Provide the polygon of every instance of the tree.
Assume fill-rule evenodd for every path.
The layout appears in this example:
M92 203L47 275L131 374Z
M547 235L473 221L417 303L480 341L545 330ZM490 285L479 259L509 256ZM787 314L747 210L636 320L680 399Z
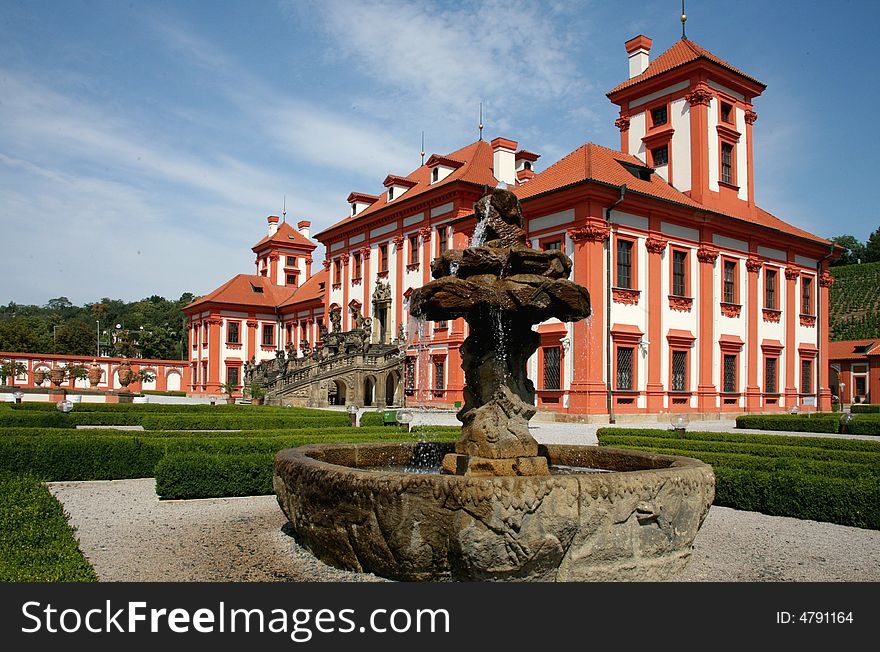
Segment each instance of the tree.
M838 259L831 263L832 266L840 266L854 264L861 262L866 262L865 257L865 245L852 235L842 235L831 238L832 242L848 250Z
M57 327L55 333L55 353L70 355L94 355L96 351L96 333L90 324L79 321L66 321Z
M865 245L865 257L864 262L876 262L880 261L880 228L871 233Z

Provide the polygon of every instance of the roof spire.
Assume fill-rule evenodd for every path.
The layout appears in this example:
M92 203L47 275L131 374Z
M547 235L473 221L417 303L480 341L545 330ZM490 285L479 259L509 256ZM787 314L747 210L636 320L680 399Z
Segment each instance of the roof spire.
M284 193L283 200L282 221L286 223L286 193L285 195Z
M424 165L425 161L425 133L423 130L421 133L421 165Z
M686 32L685 29L685 25L687 20L687 16L685 12L685 0L682 0L682 5L681 14L680 18L682 26L682 37L681 35L682 40L687 40Z
M482 134L484 126L483 121L482 102L479 102L479 140L482 141Z

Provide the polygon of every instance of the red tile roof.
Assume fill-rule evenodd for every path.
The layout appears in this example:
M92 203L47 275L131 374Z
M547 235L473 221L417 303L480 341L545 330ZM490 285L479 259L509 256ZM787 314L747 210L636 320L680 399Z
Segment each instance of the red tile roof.
M322 302L325 295L326 285L329 278L329 271L323 268L312 276L287 299L278 306L278 309L299 304L304 304L308 302L317 301Z
M493 152L489 143L480 140L449 154L448 158L463 161L463 165L451 173L441 181L431 184L431 169L426 165L422 165L409 174L407 178L417 183L398 199L392 200L393 204L406 201L428 190L457 181L462 181L493 186L497 184L493 172ZM348 217L332 225L317 235L318 237L344 224L352 223L374 214L389 205L386 192L380 195L377 201L357 215Z
M848 360L865 359L867 355L880 355L880 340L871 339L865 340L835 341L829 342L829 349L828 356L830 361L839 360ZM860 353L856 352L856 348L861 348L866 352Z
M262 239L255 245L251 248L255 252L270 243L286 246L295 246L314 250L318 246L313 242L306 238L289 223L285 222L280 224L276 232L272 236L268 235Z
M714 212L719 212L706 207L676 189L656 174L650 174L650 180L643 180L633 175L623 164L628 164L644 168L645 164L636 157L591 143L583 145L538 174L526 183L518 186L512 190L522 201L550 191L587 181L616 186L626 185L628 191L673 202L687 207ZM750 214L748 206L743 203L742 212L723 214L784 233L826 244L830 242L783 221L759 207L754 214Z
M287 300L293 293L294 289L275 285L266 277L254 275L239 274L207 295L197 299L183 309L188 311L202 304L215 303L272 308Z
M739 70L689 39L681 39L651 62L645 71L638 75L625 81L606 94L610 96L620 91L631 87L668 71L699 59L708 60L765 88L765 84Z

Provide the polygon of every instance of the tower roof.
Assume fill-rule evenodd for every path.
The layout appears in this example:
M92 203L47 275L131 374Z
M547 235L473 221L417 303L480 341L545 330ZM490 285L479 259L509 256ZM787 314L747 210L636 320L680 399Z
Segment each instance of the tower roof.
M198 306L213 303L244 306L258 306L266 308L273 308L287 299L295 291L291 288L273 285L267 277L254 275L238 274L209 294L197 299L185 307L183 311L191 311Z
M699 60L708 61L740 76L759 86L763 90L766 85L753 77L743 72L689 39L681 39L652 61L642 73L625 81L607 93L609 97L619 92L632 87L669 71Z
M289 246L298 247L310 250L316 249L317 245L309 239L306 238L288 223L284 221L278 228L274 234L266 236L251 248L254 252L265 247L268 244L274 244L284 246Z

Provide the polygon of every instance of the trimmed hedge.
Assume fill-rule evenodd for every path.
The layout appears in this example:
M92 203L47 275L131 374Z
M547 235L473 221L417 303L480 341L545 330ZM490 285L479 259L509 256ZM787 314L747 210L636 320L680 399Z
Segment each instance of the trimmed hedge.
M743 429L776 430L783 431L839 433L839 415L817 415L809 417L798 415L746 415L736 417L736 427Z
M45 481L100 480L152 477L159 461L167 455L184 452L198 452L208 454L241 454L260 453L272 455L281 449L312 443L327 443L389 441L412 441L411 434L390 429L378 433L371 429L352 429L341 431L337 429L318 433L288 433L271 436L186 436L172 437L131 435L120 433L98 436L76 433L37 436L11 435L0 437L0 471L16 473L30 472ZM458 435L458 429L449 429L432 431L432 439L438 441L453 441Z
M342 436L369 434L379 440L386 436L396 436L392 433L406 432L402 428L369 427L356 429L347 429L336 426L324 426L317 428L308 427L295 429L287 428L261 430L209 431L191 431L187 430L125 431L114 429L83 428L75 430L51 428L0 428L0 438L14 436L27 436L31 437L54 436L62 437L77 436L108 437L135 436L143 439L166 438L188 438L269 437L306 434L312 436L324 436L338 433ZM436 432L445 432L452 429L451 427L432 426L425 429L430 434Z
M716 476L716 495L714 504L773 515L825 521L880 530L880 444L868 441L730 433L689 432L680 439L675 431L603 428L598 431L600 445L635 449L698 458L712 465Z
M156 467L156 493L163 499L186 499L237 496L266 495L273 493L273 465L274 453L261 453L225 455L198 453L174 453L163 458Z
M310 408L219 404L213 406L205 404L166 404L150 403L144 404L122 403L117 404L109 403L77 403L74 408L74 412L103 412L118 413L123 412L146 413L198 413L248 415L261 415L283 413L288 415L307 416L313 416L317 417L336 414L346 414L345 412ZM46 402L27 402L19 404L2 404L17 412L47 412L58 411L54 403Z
M846 426L847 432L852 434L867 435L880 435L880 415L867 414L869 415L860 415L851 419Z
M325 412L317 416L292 414L265 415L203 414L174 413L170 414L142 414L127 412L112 413L108 412L72 412L66 415L58 412L31 412L14 410L0 413L0 427L6 428L19 426L26 427L73 428L77 426L102 425L139 425L148 430L258 430L330 426L350 427L350 419L346 413Z
M875 414L880 413L880 404L852 404L850 407L850 411L854 414L866 414Z
M66 520L62 506L39 480L29 475L13 475L0 474L0 582L48 582L52 581L77 582L97 582L97 576L78 548L73 529Z

